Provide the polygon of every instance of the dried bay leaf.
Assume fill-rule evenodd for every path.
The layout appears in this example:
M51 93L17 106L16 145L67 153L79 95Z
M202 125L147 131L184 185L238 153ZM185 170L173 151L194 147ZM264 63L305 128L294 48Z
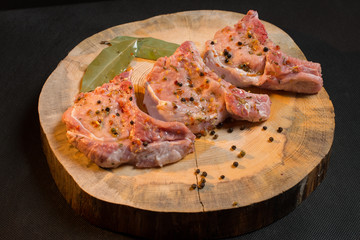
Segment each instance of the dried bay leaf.
M133 59L135 54L136 48L136 39L129 39L118 43L106 48L89 64L82 80L81 88L81 92L86 92L90 91L114 78L118 74L126 70L128 66Z

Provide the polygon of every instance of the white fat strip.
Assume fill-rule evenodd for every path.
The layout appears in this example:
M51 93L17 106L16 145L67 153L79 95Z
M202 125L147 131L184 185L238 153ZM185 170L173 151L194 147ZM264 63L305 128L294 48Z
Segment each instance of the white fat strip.
M73 113L75 109L75 107L74 107L71 112L71 117L78 122L78 123L89 135L90 136L95 139L100 141L104 141L104 137L99 138L96 136L94 134L84 127L82 123L75 117L74 117ZM81 134L76 134L79 135L83 135Z

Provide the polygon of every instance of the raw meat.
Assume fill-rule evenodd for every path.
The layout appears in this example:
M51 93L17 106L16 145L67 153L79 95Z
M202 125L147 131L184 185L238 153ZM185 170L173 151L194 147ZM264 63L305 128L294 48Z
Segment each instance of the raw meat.
M286 55L280 51L279 45L278 47L269 39L264 26L260 21L256 11L250 10L233 28L228 26L217 32L214 37L214 40L206 42L204 57L206 65L224 79L238 87L256 86L269 89L291 91L303 93L316 93L321 90L323 83L320 64L297 59Z
M147 76L146 88L144 102L150 115L161 120L183 122L192 132L197 133L210 129L230 116L236 119L248 120L253 122L266 120L269 116L271 103L268 95L262 94L253 94L237 88L229 83L220 78L205 65L194 43L190 41L186 41L180 46L172 56L158 59L152 70Z
M114 168L126 163L134 165L140 168L161 166L178 161L194 149L193 143L195 136L186 128L184 124L175 122L165 122L152 118L140 110L137 106L133 87L130 78L130 72L125 72L113 78L114 79L91 92L85 93L80 93L76 98L74 105L67 110L63 115L63 121L66 125L67 129L67 137L70 143L101 167L108 168Z

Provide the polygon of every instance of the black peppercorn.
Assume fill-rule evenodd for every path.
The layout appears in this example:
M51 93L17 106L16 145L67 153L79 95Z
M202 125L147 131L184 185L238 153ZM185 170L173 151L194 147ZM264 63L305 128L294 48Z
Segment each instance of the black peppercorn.
M215 131L213 129L210 133L210 135L214 135L215 133Z
M214 41L211 41L211 45L214 45L215 44Z
M148 142L146 141L144 141L143 144L144 147L148 146Z
M274 140L274 138L273 137L269 137L269 142L273 142Z
M97 104L100 104L102 102L99 100L98 99Z
M181 98L181 101L184 102L187 100L185 98Z
M246 152L242 150L241 152L240 150L240 153L238 155L239 158L241 158L245 156L246 154Z
M263 130L267 130L267 126L263 126L262 130L263 128Z
M200 72L200 76L204 76L204 73L202 72Z
M265 52L267 52L269 49L266 47L264 47L263 50Z
M224 179L225 177L226 176L222 175L221 174L220 179Z
M194 98L192 97L191 96L189 100L191 101L194 101Z
M191 187L192 189L196 189L197 185L196 184L192 184Z
M216 129L217 128L219 129L223 127L223 123L221 121L220 123L216 125Z
M205 172L202 172L201 176L206 177L207 176L207 172L203 171Z
M130 97L129 100L132 101L133 99L133 97Z
M200 169L196 169L195 172L197 174L201 173L200 172Z
M233 128L229 128L227 131L228 133L232 133L233 132Z
M213 137L214 140L218 138L218 134L215 134Z
M134 123L133 119L132 121L131 119L130 124L133 125Z
M233 166L236 167L238 166L238 162L234 161L236 162L233 162Z
M234 146L233 144L231 147L232 150L235 150L236 148L235 144Z
M278 133L281 133L283 130L282 126L281 128L280 126L277 130Z
M241 126L240 129L240 130L244 130L245 128L245 126Z
M242 44L242 42L240 41L236 43L238 44L236 45L241 46Z

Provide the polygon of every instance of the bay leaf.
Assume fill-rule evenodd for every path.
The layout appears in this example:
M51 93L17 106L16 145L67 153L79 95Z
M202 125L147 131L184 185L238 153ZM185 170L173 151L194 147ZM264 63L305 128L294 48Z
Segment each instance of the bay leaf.
M135 37L134 39L127 39L113 45L102 50L102 52L89 64L82 80L81 88L81 92L87 92L93 90L98 86L100 86L105 83L112 79L117 75L127 69L130 63L134 58L136 50L136 43L137 41Z
M171 56L179 46L178 44L172 43L158 39L157 39L150 37L142 38L138 38L126 36L118 36L110 41L111 44L117 44L123 41L131 40L133 39L137 39L137 48L135 53L135 57L147 59L152 60L156 60L161 57L167 56Z

